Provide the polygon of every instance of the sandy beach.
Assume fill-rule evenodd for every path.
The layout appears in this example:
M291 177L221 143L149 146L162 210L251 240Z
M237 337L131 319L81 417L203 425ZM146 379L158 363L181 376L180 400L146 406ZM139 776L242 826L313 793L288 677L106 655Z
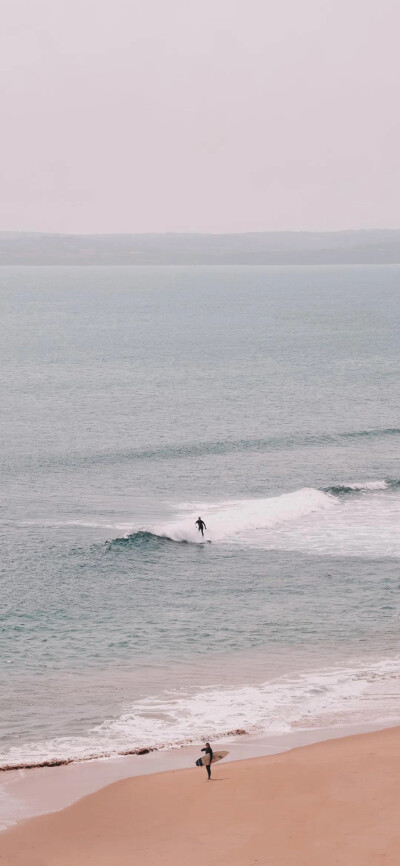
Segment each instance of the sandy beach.
M399 863L400 829L398 817L400 802L400 727L323 742L277 755L230 763L225 761L215 765L212 782L206 781L205 771L195 768L132 778L115 783L59 812L26 821L0 835L0 862L17 866L84 866L95 863L99 866L149 866L155 864L204 866L252 866L256 864L287 866L317 866L339 864L345 866L394 865Z

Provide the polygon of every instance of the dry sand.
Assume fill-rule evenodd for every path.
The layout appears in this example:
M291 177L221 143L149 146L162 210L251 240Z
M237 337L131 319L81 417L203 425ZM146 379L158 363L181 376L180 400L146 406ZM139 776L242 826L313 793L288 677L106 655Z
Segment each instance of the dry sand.
M0 834L0 863L17 866L129 866L261 866L381 866L400 866L400 727L377 732L324 742L268 757L214 765L212 782L206 781L206 773L200 767L123 780L83 799L63 811L31 820Z

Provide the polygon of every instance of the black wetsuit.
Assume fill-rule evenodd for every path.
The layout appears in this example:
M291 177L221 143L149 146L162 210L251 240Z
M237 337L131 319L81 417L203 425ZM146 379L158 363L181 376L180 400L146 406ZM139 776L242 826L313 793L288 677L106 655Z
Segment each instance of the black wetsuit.
M207 528L205 522L200 518L196 521L196 525L197 525L200 532L201 532L202 536L204 536L204 529L206 529Z
M206 747L200 750L210 755L210 763L206 765L207 774L209 780L211 777L211 764L213 757L213 751L211 747Z

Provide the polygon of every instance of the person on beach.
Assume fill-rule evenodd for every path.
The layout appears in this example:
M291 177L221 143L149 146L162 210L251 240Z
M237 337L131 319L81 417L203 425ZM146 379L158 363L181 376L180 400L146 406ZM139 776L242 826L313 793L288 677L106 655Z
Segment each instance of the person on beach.
M204 759L208 776L208 780L212 779L211 778L211 764L213 757L213 751L211 747L208 741L205 746L201 751L205 753Z
M199 518L196 520L195 525L197 525L199 532L201 532L202 537L204 537L204 529L206 529L207 528L205 523L199 515Z

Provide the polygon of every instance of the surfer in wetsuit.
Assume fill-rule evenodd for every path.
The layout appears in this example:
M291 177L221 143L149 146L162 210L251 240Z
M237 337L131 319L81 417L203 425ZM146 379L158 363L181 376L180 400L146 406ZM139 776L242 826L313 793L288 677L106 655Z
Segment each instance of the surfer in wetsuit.
M197 525L199 532L201 532L203 538L204 536L204 529L206 529L207 528L205 523L199 515L199 518L196 520L195 525Z
M209 742L207 742L205 747L200 751L205 752L205 756L203 760L207 761L206 766L207 773L209 781L211 778L211 764L213 757L213 751L211 747Z

